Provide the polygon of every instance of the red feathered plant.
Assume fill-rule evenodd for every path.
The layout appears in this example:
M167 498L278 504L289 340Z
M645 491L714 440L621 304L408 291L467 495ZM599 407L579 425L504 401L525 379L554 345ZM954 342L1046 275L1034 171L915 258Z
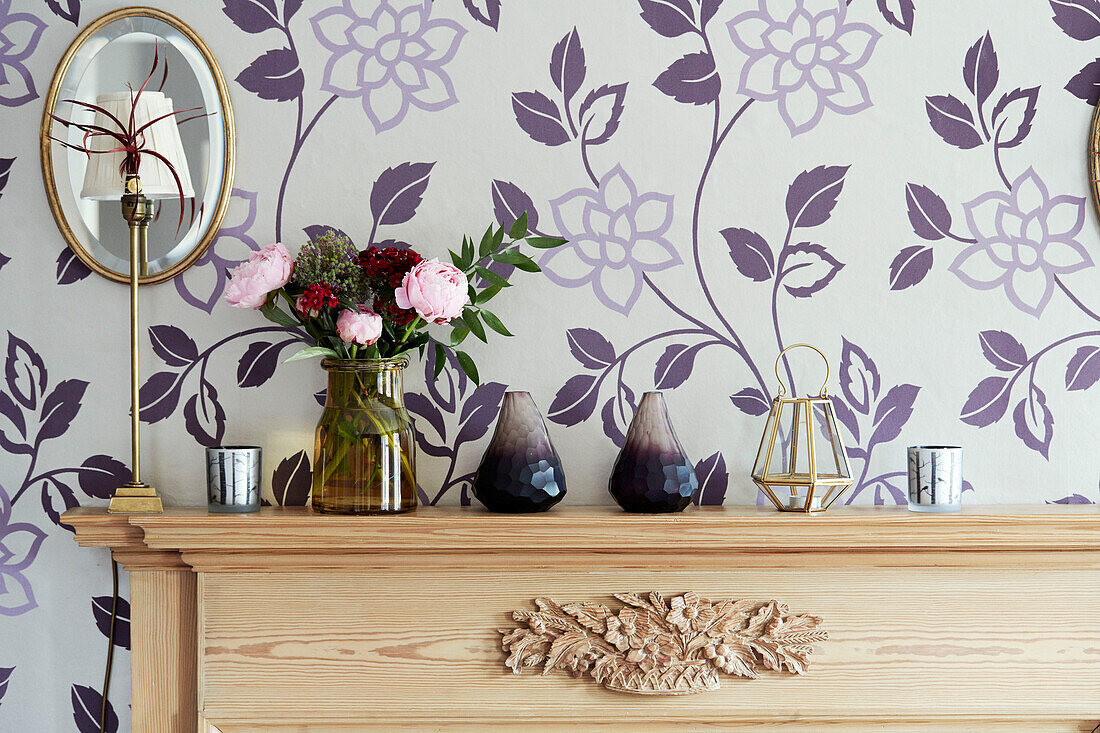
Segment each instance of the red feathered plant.
M141 155L150 155L163 162L172 175L177 187L180 203L180 214L177 230L177 234L183 223L184 194L182 183L174 166L162 153L146 148L145 131L162 120L187 113L199 111L203 107L196 107L178 110L157 117L142 125L137 125L134 112L143 93L161 65L160 47L155 47L151 71L136 93L130 83L126 84L130 90L131 102L129 118L125 124L107 110L95 104L72 99L62 101L97 112L109 120L117 129L109 129L98 125L73 122L50 113L49 117L66 128L75 128L85 133L81 145L75 145L50 135L50 139L68 148L82 152L90 158L91 154L125 153L119 168L120 178L139 174ZM110 137L118 145L104 150L94 150L89 147L89 141L102 136ZM162 76L157 91L162 91L168 75L167 52L163 60ZM201 112L176 121L180 124L209 115L211 113ZM194 218L194 199L191 201L191 222Z

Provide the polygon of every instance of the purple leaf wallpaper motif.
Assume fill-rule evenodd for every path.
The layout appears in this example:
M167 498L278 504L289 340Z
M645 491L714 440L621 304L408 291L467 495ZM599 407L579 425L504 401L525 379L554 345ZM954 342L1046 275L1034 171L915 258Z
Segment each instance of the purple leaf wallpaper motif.
M72 717L78 733L97 733L101 730L100 722L103 700L103 695L93 687L73 684L71 691ZM109 733L116 733L120 730L118 717L113 705L108 702L105 730Z
M115 608L114 631L114 645L127 649L131 649L130 640L130 609L129 602L123 598L119 598L117 607ZM110 638L111 616L113 601L113 597L108 595L92 598L92 610L97 626L105 638Z
M968 502L1092 503L1100 500L1089 418L1100 404L1100 298L1094 285L1100 230L1083 164L1089 119L1100 94L1100 4L1095 0L984 0L950 5L919 0L362 0L207 0L201 10L181 0L163 6L201 30L229 81L238 129L236 175L225 220L212 246L175 282L142 289L142 468L171 506L204 504L202 446L231 441L264 447L264 502L297 507L309 501L314 430L327 383L313 362L282 363L294 350L294 334L222 303L228 270L274 240L291 249L333 228L362 247L410 247L435 258L492 222L508 225L525 215L533 234L570 240L542 254L528 288L500 291L495 309L517 338L472 347L484 384L471 383L450 354L436 380L433 350L406 371L407 404L417 426L419 496L423 505L471 503L471 482L507 389L530 390L545 416L569 479L571 503L609 503L607 476L643 393L661 389L686 451L697 459L698 504L754 504L760 499L748 476L776 385L775 358L789 344L812 342L830 358L829 392L855 480L848 504L905 503L905 446L934 441L966 448ZM129 477L126 290L95 275L66 248L47 210L34 162L41 103L60 52L89 20L111 8L94 0L0 0L0 264L0 654L0 729L97 731L111 584L109 556L76 546L60 515L71 506L103 504ZM129 607L124 572L107 729L128 730ZM788 391L816 394L825 372L817 357L795 350L777 368ZM484 278L510 273L514 265L496 262Z

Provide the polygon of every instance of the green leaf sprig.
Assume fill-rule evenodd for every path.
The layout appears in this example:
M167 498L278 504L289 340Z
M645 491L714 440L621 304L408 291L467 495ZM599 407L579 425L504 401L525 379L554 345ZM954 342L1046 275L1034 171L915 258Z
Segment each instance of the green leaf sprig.
M469 302L460 316L452 320L449 340L445 343L431 337L435 350L434 376L438 377L445 363L447 350L452 351L461 369L476 384L480 383L478 371L475 363L468 353L457 348L471 334L483 343L488 341L486 327L504 337L513 336L500 317L484 306L504 289L512 286L510 276L504 276L489 268L492 262L510 265L523 272L537 273L542 270L532 257L522 251L522 244L537 249L551 249L568 243L565 239L540 236L529 236L527 215L525 211L508 228L489 226L476 247L470 237L464 237L460 251L448 251L452 264L466 274L469 281Z

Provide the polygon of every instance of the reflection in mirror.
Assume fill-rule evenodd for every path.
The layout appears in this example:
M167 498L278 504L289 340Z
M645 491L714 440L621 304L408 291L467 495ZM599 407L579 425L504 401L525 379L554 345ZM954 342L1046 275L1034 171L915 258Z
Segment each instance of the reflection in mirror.
M149 75L155 53L167 62L167 75L161 89L161 67L142 96L153 108L170 104L174 110L197 108L208 115L177 126L185 165L177 167L184 193L181 227L181 203L175 183L157 189L145 171L152 161L142 163L142 179L146 195L156 200L156 219L149 228L142 283L159 282L180 272L201 255L215 235L230 194L232 169L232 114L225 85L216 64L201 40L182 21L146 7L113 12L95 21L74 41L59 67L47 99L46 112L75 123L95 124L96 112L65 101L74 100L109 107L112 102L128 109L129 84L136 90ZM45 138L50 135L82 148L85 134L75 127L66 128L43 118L43 162L47 191L59 225L77 255L91 268L112 279L127 281L129 270L129 227L120 212L121 180L119 176L119 197L87 196L104 190L93 183L106 175L105 166L117 167L121 155L92 155L53 144ZM101 149L107 138L95 138L89 147ZM172 126L159 123L155 128Z

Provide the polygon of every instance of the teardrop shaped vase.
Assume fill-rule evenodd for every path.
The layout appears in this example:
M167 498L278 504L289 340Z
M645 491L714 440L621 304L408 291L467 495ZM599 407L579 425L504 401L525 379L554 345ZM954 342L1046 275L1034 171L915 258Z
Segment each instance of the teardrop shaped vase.
M554 449L541 414L528 392L505 392L495 432L473 479L473 494L489 511L504 513L533 513L546 511L563 499L566 492L565 475L557 454Z
M646 392L643 397L631 421L624 444L614 465L608 487L613 498L626 512L643 513L667 513L681 511L688 506L699 487L693 464L686 456L670 422L662 393L658 392Z

